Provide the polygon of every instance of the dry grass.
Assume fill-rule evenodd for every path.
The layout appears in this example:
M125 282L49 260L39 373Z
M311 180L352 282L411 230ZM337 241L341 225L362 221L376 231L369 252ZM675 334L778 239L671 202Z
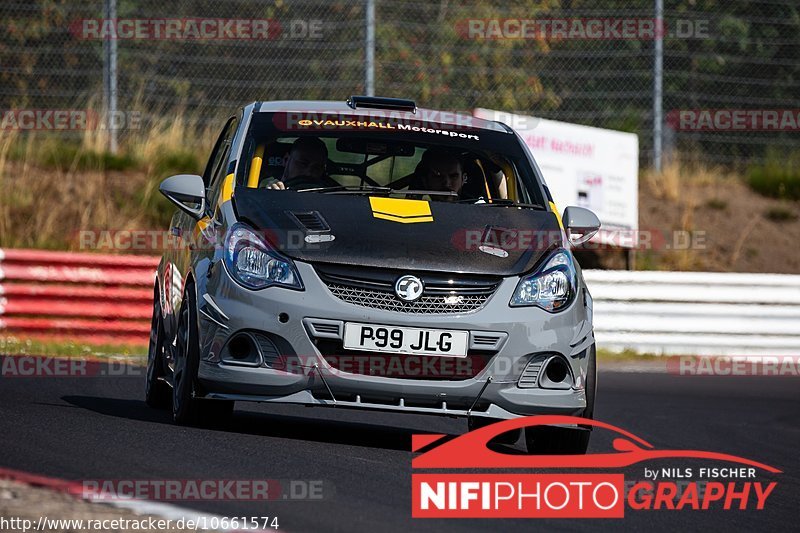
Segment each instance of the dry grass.
M680 197L681 189L681 167L677 164L669 164L663 168L661 173L651 169L646 170L643 174L643 179L647 185L652 194L658 198L672 201L676 201Z
M645 193L656 199L673 204L678 216L674 217L672 227L660 229L667 231L677 231L683 234L690 234L696 230L695 224L696 212L700 204L696 189L717 186L726 179L738 179L720 168L704 166L699 164L683 164L672 162L664 167L660 173L650 169L645 171L642 176ZM702 267L702 251L693 247L670 250L659 250L658 264L649 266L670 270L696 270Z
M747 177L722 168L705 167L696 164L687 166L671 165L660 174L643 170L640 182L639 205L640 228L664 232L666 244L670 244L669 237L671 232L687 232L695 237L692 247L666 246L644 251L637 255L637 268L665 270L683 270L796 273L800 267L800 256L797 252L796 242L800 239L800 224L793 214L800 211L800 202L784 199L772 199L756 193L750 188Z
M157 192L158 182L171 173L201 171L214 140L218 126L198 128L195 121L183 114L172 112L129 132L116 156L105 152L107 130L87 130L76 136L63 137L54 132L34 132L0 131L0 231L0 247L29 247L59 249L75 249L78 245L78 231L84 229L144 229L163 228L164 218L172 212Z
M720 167L708 166L696 163L688 164L682 164L675 161L664 166L660 173L650 169L644 171L643 178L650 192L658 198L675 202L691 200L687 194L687 186L707 186L717 184L726 179L739 179Z

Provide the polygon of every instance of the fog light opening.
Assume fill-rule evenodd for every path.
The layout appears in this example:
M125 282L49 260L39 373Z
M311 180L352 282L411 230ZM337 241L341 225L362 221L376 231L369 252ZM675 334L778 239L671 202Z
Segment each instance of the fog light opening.
M554 389L570 389L573 385L573 380L568 363L561 356L553 356L545 364L544 370L539 381L540 387Z
M260 365L261 361L261 354L254 338L249 333L238 333L229 339L224 348L221 355L222 362L235 365L254 366Z
M547 365L545 374L552 382L557 383L561 383L568 377L569 373L565 363L559 359L554 359Z
M250 357L255 349L252 340L247 335L238 335L231 339L228 345L228 352L233 359L244 360Z

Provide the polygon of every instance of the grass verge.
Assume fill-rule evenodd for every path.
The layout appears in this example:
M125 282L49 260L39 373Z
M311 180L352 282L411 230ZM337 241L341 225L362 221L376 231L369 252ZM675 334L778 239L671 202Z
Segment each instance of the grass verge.
M652 353L640 353L633 350L627 349L620 351L614 351L603 348L597 348L597 358L598 362L603 363L636 362L650 362L662 360L664 356L660 356Z
M112 344L94 345L71 341L49 341L11 337L2 337L0 341L0 356L9 355L23 355L57 357L79 357L103 359L118 359L122 357L129 359L131 363L140 364L145 364L147 357L147 346L116 345Z

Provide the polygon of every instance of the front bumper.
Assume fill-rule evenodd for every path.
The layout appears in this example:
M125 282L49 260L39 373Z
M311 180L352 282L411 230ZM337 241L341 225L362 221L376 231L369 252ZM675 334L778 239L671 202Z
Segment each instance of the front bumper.
M206 286L207 295L200 296L201 346L200 382L210 398L275 402L447 415L504 418L537 414L579 414L586 406L585 384L589 354L594 341L590 320L591 315L582 286L575 301L564 311L553 314L537 308L511 308L507 305L517 284L518 278L505 279L485 305L477 311L458 315L425 315L368 308L342 301L331 293L309 264L297 262L296 266L305 285L304 292L274 287L258 291L247 290L235 283L221 264L214 268ZM463 379L414 379L352 373L333 368L320 351L318 333L309 324L309 319L471 331L471 344L476 335L489 333L500 339L495 346L481 352L486 364L476 375ZM302 363L290 372L266 367L249 367L221 362L220 354L228 339L239 331L262 332L270 337L282 353ZM531 358L540 354L561 354L568 362L575 380L574 387L566 390L518 387L519 376Z

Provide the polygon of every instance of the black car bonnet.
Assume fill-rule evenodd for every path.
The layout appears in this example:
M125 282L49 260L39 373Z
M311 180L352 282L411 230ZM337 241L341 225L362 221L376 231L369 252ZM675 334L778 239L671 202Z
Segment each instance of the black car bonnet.
M376 196L327 194L237 187L233 197L238 220L253 227L274 247L290 258L306 262L386 267L414 271L438 271L507 276L523 274L533 268L548 251L563 244L563 236L556 215L549 211L524 208L463 204Z

